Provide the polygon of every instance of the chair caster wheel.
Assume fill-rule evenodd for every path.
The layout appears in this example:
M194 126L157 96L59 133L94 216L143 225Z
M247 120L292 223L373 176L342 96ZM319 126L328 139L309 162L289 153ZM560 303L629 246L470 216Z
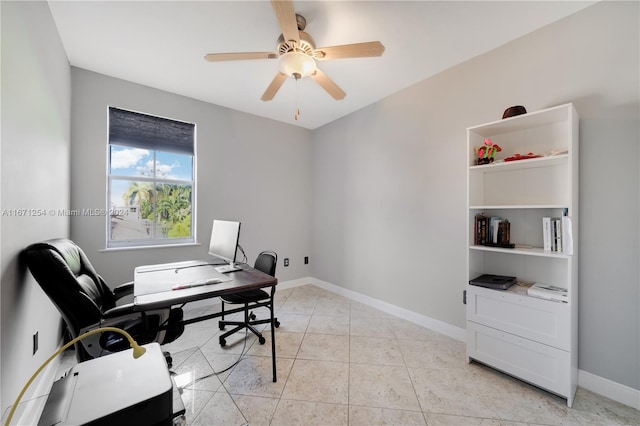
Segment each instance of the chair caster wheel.
M279 328L280 324L280 322L276 320L274 324L275 328Z
M266 340L263 336L259 336L259 342L261 345L265 344Z
M226 340L224 338L220 338L219 341L220 346L222 347L226 346Z
M219 330L223 331L224 329L225 331L225 326L221 324L219 326Z
M172 362L173 360L169 352L165 351L163 351L163 355L168 368L170 369L172 366Z
M252 321L256 319L256 316L252 311L249 316L250 320L252 320Z

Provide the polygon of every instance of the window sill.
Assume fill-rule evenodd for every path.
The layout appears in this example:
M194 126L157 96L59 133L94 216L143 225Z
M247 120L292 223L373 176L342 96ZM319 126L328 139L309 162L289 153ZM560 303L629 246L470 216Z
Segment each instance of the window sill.
M111 252L124 251L137 250L156 249L171 248L188 247L201 246L201 243L193 242L195 243L166 244L150 245L141 246L119 247L115 247L105 248L98 251L100 252Z

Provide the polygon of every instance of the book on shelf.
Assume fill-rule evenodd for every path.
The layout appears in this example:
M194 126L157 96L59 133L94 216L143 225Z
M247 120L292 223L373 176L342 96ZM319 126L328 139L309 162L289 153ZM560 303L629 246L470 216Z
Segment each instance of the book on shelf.
M484 213L477 213L474 218L474 245L483 245L486 241L486 235L485 237L486 229L486 218Z
M530 296L556 301L564 302L568 302L568 293L567 289L566 289L548 284L537 282L530 286L527 290L527 294Z
M499 225L502 221L503 219L499 217L492 216L489 220L489 242L495 244L499 243L498 242L498 233Z
M551 218L549 217L544 217L542 218L543 230L543 247L545 251L550 251L551 249Z
M543 217L542 220L543 242L543 249L546 251L561 252L569 255L573 254L572 222L570 216L563 216L561 217Z
M510 224L508 220L495 216L486 217L483 212L475 215L474 222L474 245L483 245L507 248L513 248L514 244L510 244Z
M573 255L573 238L571 217L567 216L562 216L562 233L563 249L564 253L569 255Z

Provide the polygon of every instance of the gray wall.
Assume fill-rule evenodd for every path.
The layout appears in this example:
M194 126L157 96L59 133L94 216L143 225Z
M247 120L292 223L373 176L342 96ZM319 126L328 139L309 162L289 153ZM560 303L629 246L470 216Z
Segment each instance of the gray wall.
M19 260L19 252L29 244L44 239L69 235L69 221L67 217L54 215L34 216L38 212L31 212L21 216L8 216L10 209L65 209L69 207L70 103L70 68L46 2L13 2L1 1L0 5L1 15L1 90L2 94L1 131L1 189L0 207L5 213L0 218L0 245L1 301L0 314L1 334L0 367L1 385L0 398L2 411L12 404L23 385L37 368L59 346L61 334L61 321L57 311ZM32 334L39 332L39 351L32 356Z
M465 315L461 294L465 284L466 206L466 127L500 119L506 106L522 104L532 111L573 101L580 116L580 176L579 369L640 390L640 346L639 203L640 184L639 167L639 2L603 2L444 72L313 132L313 277L353 290L464 329Z
M242 224L240 242L252 264L260 250L275 249L280 258L276 276L282 281L308 276L310 266L302 264L304 256L310 255L311 155L310 131L243 113L77 68L72 67L71 178L71 208L80 210L106 207L107 145L107 106L113 106L195 123L197 131L197 231L196 240L202 245L188 247L106 251L106 218L97 216L74 217L71 223L71 237L84 249L96 268L111 286L133 279L133 267L143 264L206 258L213 219L240 220ZM290 266L285 268L282 261L285 256L291 259Z
M530 111L572 101L581 116L580 369L640 390L639 245L639 89L638 2L604 2L436 76L347 117L311 132L69 67L46 2L1 2L2 29L1 208L102 208L106 203L106 106L110 104L198 123L198 238L203 247L103 252L105 226L103 218L65 217L0 217L1 307L0 398L3 411L12 402L24 381L59 344L59 315L18 260L18 252L30 242L69 235L83 245L102 274L113 285L130 279L134 265L204 256L213 217L236 217L243 222L242 242L252 260L260 249L271 248L292 259L290 268L278 267L280 281L311 276L360 292L459 327L464 327L464 309L460 301L465 279L465 128L499 118L507 106L523 103ZM41 351L31 357L31 335L39 330ZM302 265L302 257L311 254L311 269Z

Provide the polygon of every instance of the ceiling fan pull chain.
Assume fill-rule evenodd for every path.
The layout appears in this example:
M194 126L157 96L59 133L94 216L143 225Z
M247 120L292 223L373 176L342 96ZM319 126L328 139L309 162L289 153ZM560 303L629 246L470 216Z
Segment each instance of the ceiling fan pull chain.
M297 78L295 79L296 89L296 112L294 116L294 119L297 121L300 115L299 100L299 78Z

